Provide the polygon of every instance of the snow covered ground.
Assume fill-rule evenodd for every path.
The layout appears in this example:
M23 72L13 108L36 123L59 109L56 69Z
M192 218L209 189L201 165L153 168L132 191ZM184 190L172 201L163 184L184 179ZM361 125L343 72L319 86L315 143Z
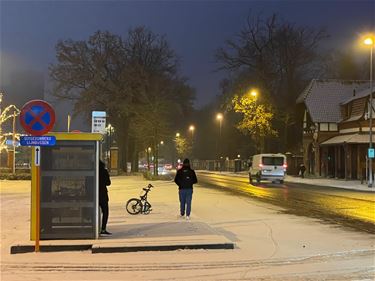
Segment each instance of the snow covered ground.
M29 241L30 213L30 181L0 181L1 203L1 281L16 280L30 281L35 280L218 280L375 280L375 239L374 235L352 231L325 224L313 219L284 214L277 207L261 203L252 199L197 185L194 191L191 221L179 221L177 189L173 182L161 181L152 182L156 187L148 196L154 210L148 215L129 216L124 209L125 202L130 198L138 195L147 182L140 177L113 177L110 189L110 215L108 229L114 231L125 225L129 230L132 226L147 225L151 231L154 225L170 223L170 234L165 227L159 229L154 227L152 239L168 238L172 233L176 233L176 222L190 224L189 235L199 235L199 222L207 224L218 234L235 243L235 250L184 250L160 252L150 252L93 254L89 251L75 252L33 253L10 255L10 245ZM143 235L140 230L139 237Z

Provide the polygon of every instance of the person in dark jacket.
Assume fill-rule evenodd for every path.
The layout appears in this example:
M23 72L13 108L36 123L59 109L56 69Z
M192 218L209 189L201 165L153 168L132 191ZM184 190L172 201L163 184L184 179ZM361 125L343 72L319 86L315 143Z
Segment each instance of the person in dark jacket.
M182 168L177 171L174 182L178 185L179 189L180 212L182 218L185 214L185 208L186 210L186 219L189 220L191 211L191 205L193 190L193 184L197 183L197 178L194 170L190 168L190 163L189 159L184 159Z
M304 164L300 164L300 169L299 173L302 179L303 177L304 179L304 174L306 170L306 168Z
M108 202L109 200L107 186L111 185L110 177L108 172L103 161L101 159L99 162L99 205L102 211L103 216L102 217L102 225L100 234L111 235L111 233L106 230L107 220L108 222L109 211Z

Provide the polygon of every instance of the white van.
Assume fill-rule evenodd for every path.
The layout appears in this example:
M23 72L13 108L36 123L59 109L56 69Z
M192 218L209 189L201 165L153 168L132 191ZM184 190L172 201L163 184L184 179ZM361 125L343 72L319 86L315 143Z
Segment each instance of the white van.
M281 183L283 183L286 172L287 164L286 156L282 154L259 154L253 156L250 164L249 173L249 181L251 185L255 179L258 183L262 180L278 181Z

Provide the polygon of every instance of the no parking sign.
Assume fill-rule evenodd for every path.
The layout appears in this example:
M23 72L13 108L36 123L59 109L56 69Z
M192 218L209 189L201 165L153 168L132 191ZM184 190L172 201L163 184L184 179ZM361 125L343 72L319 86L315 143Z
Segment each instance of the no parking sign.
M32 100L25 104L22 109L20 115L20 122L25 131L30 134L34 136L41 136L49 132L53 128L55 121L55 114L54 110L50 104L42 100Z
M35 233L36 233L35 240L35 251L39 253L40 249L39 241L40 239L40 174L41 152L40 146L50 146L55 144L56 140L54 136L42 136L47 133L53 128L55 121L55 114L54 110L50 104L42 100L32 100L25 104L22 109L20 115L20 123L26 132L33 136L22 136L20 140L21 145L31 146L35 146L34 155L35 176L36 200L36 212Z

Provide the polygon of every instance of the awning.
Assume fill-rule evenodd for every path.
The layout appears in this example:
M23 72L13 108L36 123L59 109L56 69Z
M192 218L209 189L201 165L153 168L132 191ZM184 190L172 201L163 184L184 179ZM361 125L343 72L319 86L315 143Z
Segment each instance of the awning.
M321 145L325 145L344 144L344 143L351 144L364 144L369 143L369 133L355 133L357 134L353 134L341 135L333 137L319 144ZM375 143L375 131L372 137L372 142Z

